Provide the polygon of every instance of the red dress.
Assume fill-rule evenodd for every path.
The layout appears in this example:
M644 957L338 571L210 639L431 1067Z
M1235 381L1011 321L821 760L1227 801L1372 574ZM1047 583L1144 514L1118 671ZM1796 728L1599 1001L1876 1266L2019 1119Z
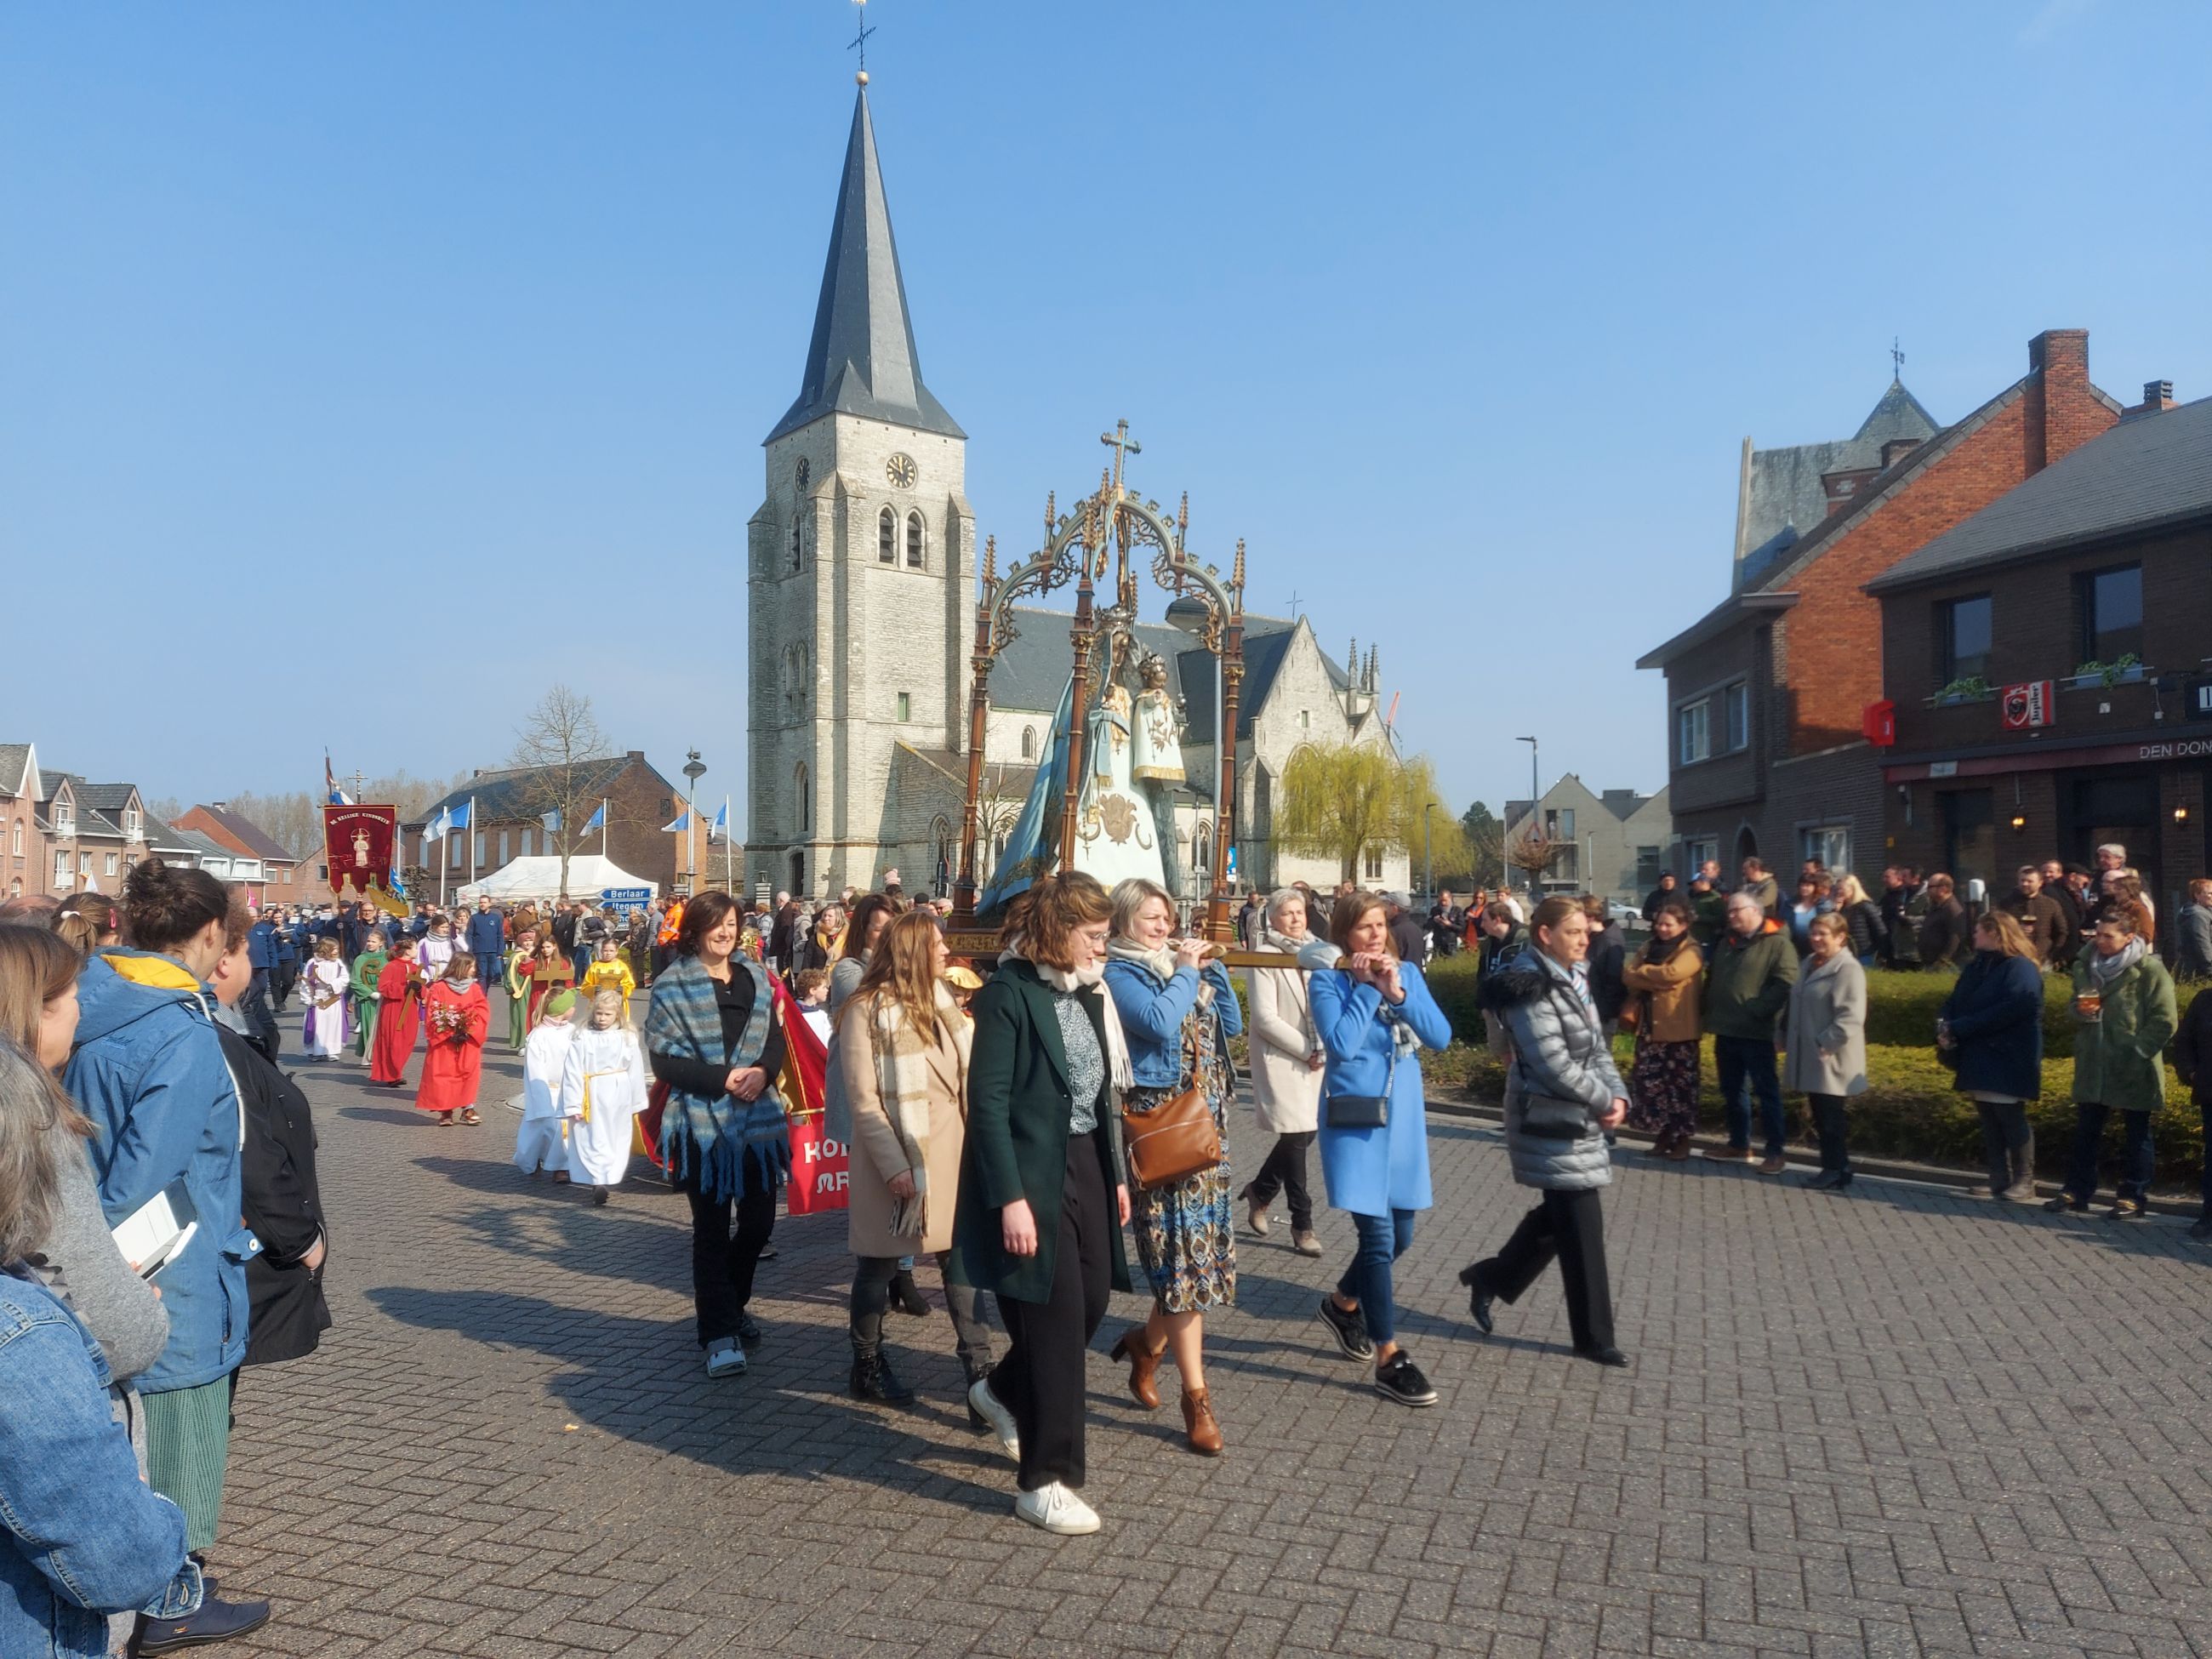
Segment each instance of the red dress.
M477 1104L484 1042L489 1024L489 1004L480 986L471 982L465 991L456 991L451 983L442 981L430 988L424 1000L428 1036L426 1056L416 1107L423 1112L446 1114L472 1108Z
M377 985L380 1011L372 1057L371 1080L378 1084L396 1085L404 1081L404 1072L416 1045L421 991L419 971L410 959L396 957L380 971Z

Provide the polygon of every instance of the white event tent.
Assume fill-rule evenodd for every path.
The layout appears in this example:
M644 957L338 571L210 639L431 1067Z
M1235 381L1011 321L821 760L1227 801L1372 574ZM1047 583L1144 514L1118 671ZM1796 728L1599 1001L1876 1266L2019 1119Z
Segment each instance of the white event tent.
M499 902L557 898L562 891L562 861L557 855L518 856L496 871L456 890L456 896L462 902L471 902L481 895ZM578 854L568 859L567 890L569 897L596 900L604 889L641 889L657 896L657 884L627 872L605 856Z

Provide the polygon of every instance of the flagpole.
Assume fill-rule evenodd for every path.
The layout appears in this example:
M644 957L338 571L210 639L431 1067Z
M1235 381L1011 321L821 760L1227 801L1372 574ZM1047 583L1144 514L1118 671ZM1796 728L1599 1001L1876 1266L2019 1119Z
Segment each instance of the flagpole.
M611 858L609 836L611 826L607 813L608 799L603 797L600 811L600 825L602 832L602 858Z
M440 908L443 910L447 902L447 873L449 860L449 847L445 843L451 832L449 811L442 808L438 821L440 828L438 857L440 881Z
M477 885L480 876L477 868L477 855L475 843L477 833L475 814L476 798L472 794L470 799L469 823L467 829L469 838L471 886Z
M733 891L733 857L732 842L728 823L729 797L726 794L722 819L722 830L725 847L726 875L725 890Z

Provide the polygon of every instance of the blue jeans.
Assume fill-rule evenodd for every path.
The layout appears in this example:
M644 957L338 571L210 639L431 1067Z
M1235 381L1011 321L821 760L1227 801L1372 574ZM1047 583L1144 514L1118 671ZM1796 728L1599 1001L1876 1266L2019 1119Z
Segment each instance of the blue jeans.
M1723 1098L1729 1146L1741 1151L1751 1143L1751 1096L1756 1092L1766 1156L1782 1156L1784 1147L1784 1123L1775 1045L1771 1040L1723 1036L1715 1038L1719 1088Z
M2077 1119L2064 1191L2076 1204L2087 1205L2096 1191L2100 1151L2111 1108L2102 1104L2076 1103ZM2151 1114L2148 1111L2122 1110L2123 1152L2120 1174L2116 1184L2117 1198L2142 1202L2153 1172L2154 1158Z
M504 953L477 953L475 957L478 981L488 1000L493 989L503 982Z
M1392 1263L1408 1249L1413 1237L1415 1211L1394 1209L1388 1218L1353 1213L1358 1243L1355 1256L1337 1285L1338 1294L1358 1300L1367 1334L1377 1346L1395 1340L1395 1314Z

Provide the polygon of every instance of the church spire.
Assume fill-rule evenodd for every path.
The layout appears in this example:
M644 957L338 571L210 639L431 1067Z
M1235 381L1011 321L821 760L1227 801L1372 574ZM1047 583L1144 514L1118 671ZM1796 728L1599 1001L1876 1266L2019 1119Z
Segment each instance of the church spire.
M961 438L965 434L922 382L886 201L864 83L858 94L809 351L799 397L768 437L770 441L835 411Z

